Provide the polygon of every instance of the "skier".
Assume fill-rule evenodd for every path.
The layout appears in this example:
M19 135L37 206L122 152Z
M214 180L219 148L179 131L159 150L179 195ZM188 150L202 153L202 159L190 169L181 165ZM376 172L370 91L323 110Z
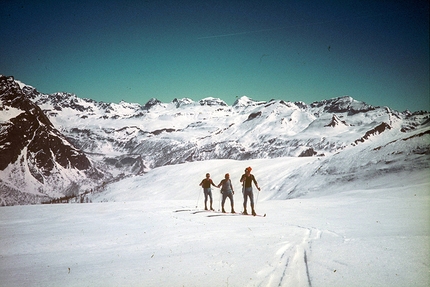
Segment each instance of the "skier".
M213 201L211 189L211 185L217 187L213 182L211 178L209 173L206 173L206 178L202 180L200 184L199 185L203 187L203 190L205 198L204 200L205 206L205 210L208 210L207 206L208 196L210 199L210 210L214 210L212 206Z
M229 173L225 174L225 179L224 179L219 183L218 188L221 187L222 201L222 212L225 213L226 213L225 208L224 210L224 206L227 196L230 200L231 204L231 213L235 213L234 208L234 201L233 199L234 191L230 178Z
M255 185L259 191L261 190L255 178L251 173L252 168L248 166L245 170L245 174L243 174L240 180L240 181L243 185L243 192L244 200L243 205L244 209L243 214L247 215L247 203L248 197L249 197L252 210L252 215L256 216L256 213L254 207L254 200L252 187L252 183L253 181Z

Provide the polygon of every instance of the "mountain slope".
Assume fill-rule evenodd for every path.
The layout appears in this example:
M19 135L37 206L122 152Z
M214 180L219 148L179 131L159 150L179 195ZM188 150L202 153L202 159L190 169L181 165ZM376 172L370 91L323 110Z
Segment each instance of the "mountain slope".
M0 91L1 115L0 144L0 183L3 190L7 189L13 196L4 196L2 191L3 204L19 202L19 193L23 192L42 197L48 196L52 197L61 196L67 193L74 193L77 188L82 185L82 181L97 180L100 176L84 153L69 143L66 139L52 124L40 108L27 98L12 78L0 77L1 93ZM87 186L92 186L92 182L87 182Z
M349 162L372 153L377 157L391 157L390 153L398 155L396 161L400 162L409 157L419 157L417 167L426 165L429 149L428 133L430 129L430 112L398 112L385 107L374 107L347 96L307 104L302 102L287 102L282 100L256 101L245 96L238 98L231 107L220 99L210 98L194 101L188 98L176 99L169 103L163 103L156 99L151 99L144 105L123 102L117 103L106 103L80 98L73 94L57 93L49 95L39 92L34 88L10 79L2 82L2 90L13 89L42 109L44 115L36 116L44 120L45 126L52 126L64 135L63 139L85 155L89 160L104 176L104 183L119 180L130 175L140 174L161 166L214 159L229 159L242 160L284 157L319 157L323 164L314 168L319 170L315 175L325 176L335 170L340 173L348 169ZM7 119L20 110L15 108L3 113ZM289 189L290 196L303 194ZM24 148L17 145L17 153ZM81 188L78 193L85 192Z
M189 99L176 99L169 103L163 103L153 98L144 106L122 102L118 104L111 103L107 104L79 98L70 94L45 95L33 92L33 101L42 107L55 126L59 127L75 145L88 152L102 154L140 154L149 168L184 162L217 158L225 158L244 159L289 156L326 155L333 154L360 141L381 124L391 127L396 131L395 137L402 137L401 132L413 132L421 127L429 117L428 112L416 113L400 113L385 107L374 107L347 97L336 98L307 105L301 102L296 103L274 100L267 102L255 101L246 97L239 98L231 107L218 99L208 98L195 102Z

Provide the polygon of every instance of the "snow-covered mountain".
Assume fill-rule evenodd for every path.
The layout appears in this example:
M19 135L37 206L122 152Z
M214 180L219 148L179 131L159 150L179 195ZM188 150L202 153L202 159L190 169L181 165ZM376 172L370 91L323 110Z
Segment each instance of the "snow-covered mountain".
M301 102L287 102L282 100L256 101L245 96L238 98L231 107L220 99L208 98L196 101L187 98L174 100L169 103L163 103L156 99L151 99L144 105L123 102L117 103L106 103L80 98L75 95L66 93L44 94L31 87L16 81L11 77L2 77L0 98L2 102L1 121L2 131L1 140L5 142L1 147L2 168L0 174L1 183L16 190L29 191L24 186L34 186L30 179L21 181L21 186L12 179L11 175L20 164L19 160L7 160L3 165L3 154L8 154L6 147L11 141L3 135L8 125L13 125L18 113L5 98L11 91L30 101L39 107L57 134L64 135L63 142L87 158L92 170L96 170L100 180L96 181L91 177L84 176L98 185L134 174L139 174L160 166L213 159L227 159L244 160L265 158L317 156L320 160L314 176L335 173L359 176L360 172L359 165L350 165L361 157L378 159L375 164L387 165L387 170L401 168L403 160L414 159L416 168L429 168L430 113L425 111L412 113L395 111L385 107L375 107L346 96L308 104ZM39 193L54 196L47 184L36 189ZM345 161L345 157L336 155L347 150L355 156ZM89 188L77 184L75 194L83 192ZM298 195L288 190L283 197ZM67 190L55 187L58 192L65 195ZM31 163L20 160L25 166ZM76 167L66 166L71 170ZM373 163L366 161L364 165Z
M57 130L38 106L28 99L21 89L19 85L10 78L0 77L1 92L0 97L0 119L1 123L0 138L0 182L2 205L24 202L37 202L41 200L46 200L46 197L56 197L75 194L84 187L94 186L103 174L97 170L87 156L81 151L68 142L64 135Z

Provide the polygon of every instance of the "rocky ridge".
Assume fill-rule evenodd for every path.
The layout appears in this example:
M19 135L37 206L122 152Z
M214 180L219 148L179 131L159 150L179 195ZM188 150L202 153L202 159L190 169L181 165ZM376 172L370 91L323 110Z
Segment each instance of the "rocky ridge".
M306 104L302 102L289 102L282 100L256 101L245 96L238 98L232 106L217 98L206 98L196 102L188 98L176 99L169 103L163 103L156 99L150 99L145 105L123 102L117 103L106 103L80 98L73 94L66 93L44 94L9 77L1 76L1 122L0 177L2 186L20 192L52 197L66 193L81 194L92 188L100 187L107 182L138 174L160 166L212 159L231 159L242 160L262 158L310 156L329 157L347 149L364 149L368 144L382 146L402 139L427 138L429 129L429 112L423 111L414 113L393 111L387 107L375 107L347 96ZM74 179L59 187L48 180L54 174L62 174L57 178L70 177L69 172L86 180ZM22 177L18 181L11 176L13 170L20 170L24 175L23 162L28 168L30 176ZM429 145L423 142L417 150L426 157L429 153ZM39 187L26 190L29 185ZM34 139L30 146L28 138ZM62 172L54 171L54 167Z

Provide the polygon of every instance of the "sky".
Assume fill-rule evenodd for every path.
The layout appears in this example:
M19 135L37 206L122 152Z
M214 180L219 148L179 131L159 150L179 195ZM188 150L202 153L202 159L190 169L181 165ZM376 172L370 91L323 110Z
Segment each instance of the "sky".
M98 101L117 103L123 101L144 104L153 97L165 103L177 98L190 98L197 101L206 97L218 97L231 105L239 97L245 95L256 100L282 99L288 101L302 101L306 103L347 95L375 106L386 106L399 111L430 110L429 79L429 5L427 0L392 1L388 0L372 1L230 1L138 1L132 0L110 1L19 1L5 0L0 7L0 74L7 75L34 87L43 93L67 92Z

